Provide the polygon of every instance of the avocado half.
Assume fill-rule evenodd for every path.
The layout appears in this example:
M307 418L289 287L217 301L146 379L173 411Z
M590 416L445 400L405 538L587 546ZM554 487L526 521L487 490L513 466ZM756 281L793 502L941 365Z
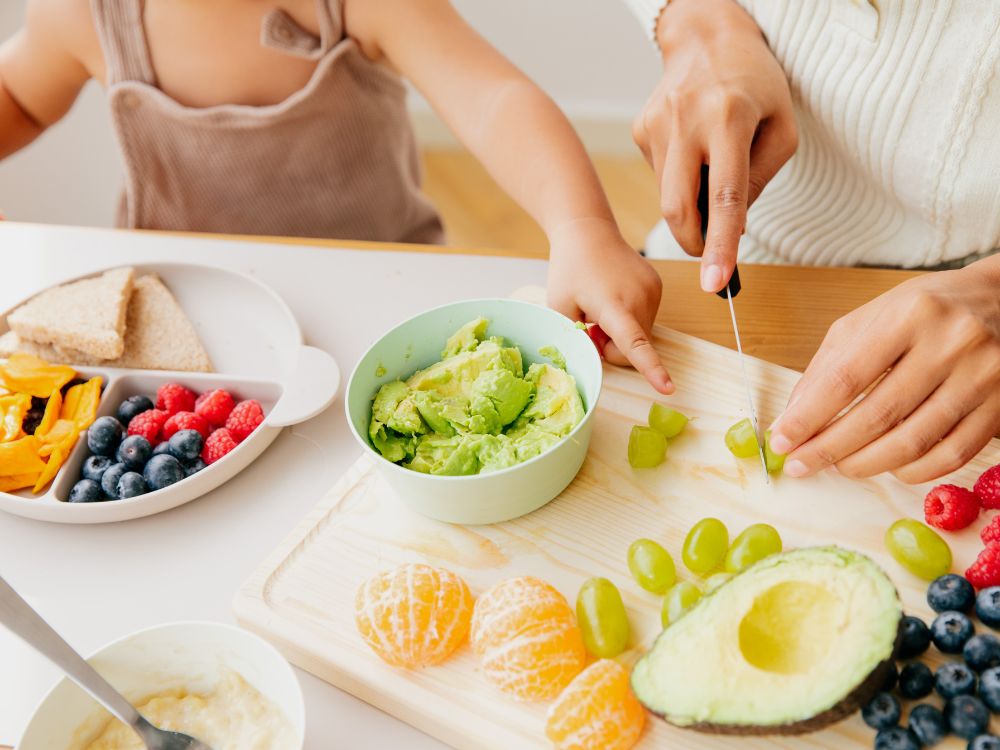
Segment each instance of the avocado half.
M848 716L870 700L884 682L893 657L903 610L894 585L880 568L865 555L834 547L802 548L763 559L700 600L685 616L667 628L633 669L631 683L636 696L650 710L675 725L704 732L726 734L798 734L816 730Z

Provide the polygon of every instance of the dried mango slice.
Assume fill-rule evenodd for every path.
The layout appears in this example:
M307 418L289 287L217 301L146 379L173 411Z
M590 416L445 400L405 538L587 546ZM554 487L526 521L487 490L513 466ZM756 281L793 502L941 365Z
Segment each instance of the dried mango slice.
M37 437L30 435L16 440L0 444L0 475L9 476L40 472L45 469L45 464L40 457L41 442Z
M80 389L78 399L73 417L79 429L84 430L94 421L100 399L103 380L100 376L96 376L76 387Z
M36 429L34 434L41 437L48 433L58 419L61 411L63 399L61 389L57 389L49 396L42 419Z
M10 492L34 486L40 474L38 471L33 473L19 474L11 476L0 476L0 492Z
M40 472L32 491L34 494L38 494L43 488L49 484L58 472L69 453L61 444L55 447L45 466L44 470Z
M62 387L77 375L72 367L61 365L51 365L38 357L22 352L12 354L5 364L0 365L0 384L12 391L42 398L48 397L53 391Z
M79 427L75 421L66 419L59 419L48 432L39 437L40 441L39 455L44 458L50 456L57 447L62 447L67 454L72 448L80 432Z
M32 398L27 394L14 394L0 397L0 442L5 442L17 439L21 434L22 424L27 413L31 406Z
M65 394L60 408L59 419L75 421L75 417L80 401L84 384L78 384L68 389Z

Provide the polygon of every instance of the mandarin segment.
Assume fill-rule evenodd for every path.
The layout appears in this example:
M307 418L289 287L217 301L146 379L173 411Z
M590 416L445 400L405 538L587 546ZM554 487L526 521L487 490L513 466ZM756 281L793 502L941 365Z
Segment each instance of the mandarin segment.
M369 646L385 661L395 666L415 668L441 663L464 642L468 634L473 608L473 598L465 580L450 571L421 564L405 564L375 576L362 584L357 593L355 603L355 621L358 632Z
M529 576L504 581L487 590L476 602L472 620L471 642L475 653L481 657L484 675L504 692L519 700L542 700L555 697L585 666L586 654L581 633L568 602L555 588L540 580Z
M627 750L635 745L642 733L645 723L645 710L630 690L628 672L614 660L603 659L593 663L570 683L547 711L546 734L556 750Z

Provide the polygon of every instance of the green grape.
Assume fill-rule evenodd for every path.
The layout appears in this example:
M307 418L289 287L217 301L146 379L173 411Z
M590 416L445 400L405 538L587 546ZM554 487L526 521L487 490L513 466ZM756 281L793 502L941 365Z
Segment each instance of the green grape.
M628 444L628 458L630 465L634 468L650 468L658 466L664 461L667 447L667 441L663 434L649 427L638 425L634 425L631 431Z
M661 621L664 628L680 619L701 597L701 591L694 584L681 580L668 591L663 601L661 612Z
M731 426L727 431L725 437L725 444L732 454L739 458L746 458L754 456L759 453L758 441L754 432L750 419L743 419Z
M651 428L656 430L668 438L673 438L680 434L684 429L689 420L687 416L680 412L655 402L651 405L648 417L648 423Z
M767 471L772 474L780 473L783 469L786 456L785 454L779 454L772 451L770 444L771 430L765 432L765 460Z
M776 529L768 524L758 523L748 527L741 532L733 542L726 556L725 565L726 570L732 573L739 572L767 556L782 551L782 541Z
M705 580L705 588L706 592L711 592L732 578L734 574L727 572L719 572L712 575Z
M928 581L950 572L952 563L951 549L941 536L924 524L912 519L900 519L891 525L885 535L885 545L894 559L913 574Z
M576 615L587 650L598 658L612 658L623 652L627 646L630 630L628 619L620 593L613 583L607 579L598 577L587 580L579 591L576 603Z
M687 568L693 572L703 574L716 570L723 562L729 547L727 527L717 518L705 518L696 523L688 533L682 548L682 559Z
M633 577L643 589L656 594L664 594L674 583L676 579L675 564L670 554L658 543L649 539L638 539L631 544L628 551L628 567Z

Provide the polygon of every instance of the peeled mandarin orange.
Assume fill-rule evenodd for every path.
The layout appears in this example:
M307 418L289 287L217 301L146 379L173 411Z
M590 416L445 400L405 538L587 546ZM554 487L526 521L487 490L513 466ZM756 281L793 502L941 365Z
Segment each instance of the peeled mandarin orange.
M586 657L582 636L568 602L555 588L540 580L529 576L505 580L487 590L476 602L471 625L471 642L475 653L481 657L485 676L503 691L520 700L542 700L555 697L585 667Z
M628 750L639 740L645 723L645 711L630 689L628 671L614 660L603 659L593 663L570 683L547 711L546 735L556 750Z
M462 644L468 635L473 606L473 598L465 581L450 571L421 564L405 564L377 575L362 584L357 593L355 603L355 622L358 631L367 644L385 661L395 666L420 667L441 663Z

